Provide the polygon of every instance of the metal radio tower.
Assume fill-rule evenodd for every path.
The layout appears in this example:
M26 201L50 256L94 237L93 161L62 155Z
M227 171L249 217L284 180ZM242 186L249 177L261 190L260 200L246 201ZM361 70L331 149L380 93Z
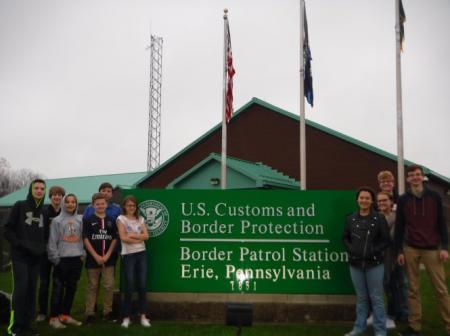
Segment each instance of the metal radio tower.
M161 98L162 76L162 50L163 38L155 35L151 35L150 54L150 79L149 102L149 117L148 140L147 167L147 171L151 171L160 165L160 146L161 124Z

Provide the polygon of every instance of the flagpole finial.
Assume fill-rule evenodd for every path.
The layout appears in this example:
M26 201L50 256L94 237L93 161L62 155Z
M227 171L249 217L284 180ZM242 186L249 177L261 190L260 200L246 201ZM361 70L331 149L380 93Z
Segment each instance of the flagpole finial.
M227 18L228 10L226 7L223 11L224 11L224 19Z

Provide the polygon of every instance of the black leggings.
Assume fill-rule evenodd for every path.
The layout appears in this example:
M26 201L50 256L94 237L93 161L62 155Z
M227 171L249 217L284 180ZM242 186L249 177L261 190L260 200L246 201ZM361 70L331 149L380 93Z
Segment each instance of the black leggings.
M59 264L54 268L53 275L53 280L51 300L51 312L50 317L56 317L60 315L69 315L72 307L78 281L80 278L82 267L82 261L80 257L65 257L61 258Z

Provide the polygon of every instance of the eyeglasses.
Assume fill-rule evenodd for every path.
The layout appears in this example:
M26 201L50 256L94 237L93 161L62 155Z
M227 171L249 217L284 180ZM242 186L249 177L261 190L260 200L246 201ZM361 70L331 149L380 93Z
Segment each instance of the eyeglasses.
M388 199L381 199L377 200L377 203L386 202L390 200Z

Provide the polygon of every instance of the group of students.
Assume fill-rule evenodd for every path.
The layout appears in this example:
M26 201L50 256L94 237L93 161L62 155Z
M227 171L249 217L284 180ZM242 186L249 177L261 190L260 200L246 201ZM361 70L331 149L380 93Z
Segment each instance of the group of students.
M5 238L9 241L11 248L13 283L11 318L8 330L9 334L20 336L39 336L38 332L31 328L35 315L37 281L40 277L38 301L39 311L35 321L42 322L48 318L50 327L62 330L66 325L79 326L83 323L71 317L71 310L84 263L87 274L87 286L85 306L86 324L95 323L95 314L100 282L103 288L103 320L115 321L112 311L115 267L119 252L121 256L121 268L125 279L124 296L122 307L124 317L121 326L127 329L131 322L131 298L135 288L138 293L138 312L142 327L151 327L150 322L145 313L147 264L145 246L145 242L149 237L143 218L139 215L136 198L127 195L123 200L121 208L111 201L113 188L110 183L101 183L99 191L92 196L92 204L87 207L82 216L78 214L78 201L76 195L65 192L64 187L52 186L49 191L50 205L43 207L46 190L45 180L37 179L30 184L29 192L26 200L16 202L11 210L5 226ZM51 281L50 312L48 316L49 293Z
M74 194L66 194L62 187L53 187L49 189L50 205L43 207L45 195L45 181L39 179L32 181L26 201L17 201L11 211L5 227L5 238L10 242L13 278L13 286L11 321L8 332L13 335L40 335L31 326L35 313L37 279L40 272L39 311L36 321L43 321L47 319L50 273L53 281L51 293L49 323L55 329L64 328L68 325L80 326L81 322L74 319L70 313L84 261L87 272L87 285L85 315L87 324L95 322L95 310L100 280L104 291L103 316L105 320L114 320L112 309L115 267L119 248L122 262L121 267L125 280L122 327L129 328L131 313L131 296L135 286L138 293L138 310L141 326L149 327L150 323L145 314L145 292L147 269L145 242L149 236L143 218L139 216L136 199L132 196L125 197L121 208L111 202L113 187L108 183L103 183L92 197L92 204L86 208L82 217L78 213L78 200ZM443 265L448 259L448 230L444 219L442 201L439 195L424 185L425 174L421 166L413 165L407 168L407 181L411 189L399 197L395 194L393 174L387 171L380 172L378 179L380 190L377 194L369 187L361 187L356 194L358 210L347 218L344 229L343 242L349 255L350 273L357 297L355 322L353 328L346 336L362 335L372 322L376 336L385 336L387 327L395 327L395 320L408 321L409 329L402 336L415 336L420 335L422 313L420 295L420 263L425 266L439 302L439 310L450 336L450 304ZM387 315L384 300L385 293L388 301Z
M388 171L383 171L378 174L378 180L380 191L376 194L370 187L360 187L356 193L357 211L347 217L344 229L343 239L344 245L349 255L350 273L356 294L356 318L352 330L344 336L356 336L364 334L368 326L372 323L375 336L385 336L388 328L395 328L395 320L408 322L408 328L399 335L406 336L420 336L422 313L420 289L420 264L425 267L439 303L438 307L446 328L446 333L450 336L450 304L445 275L444 264L448 259L448 230L444 217L442 200L438 193L430 189L424 184L425 178L423 167L416 165L412 165L406 168L406 179L410 187L408 191L399 197L394 190L394 175ZM385 294L387 299L387 312L385 306Z

